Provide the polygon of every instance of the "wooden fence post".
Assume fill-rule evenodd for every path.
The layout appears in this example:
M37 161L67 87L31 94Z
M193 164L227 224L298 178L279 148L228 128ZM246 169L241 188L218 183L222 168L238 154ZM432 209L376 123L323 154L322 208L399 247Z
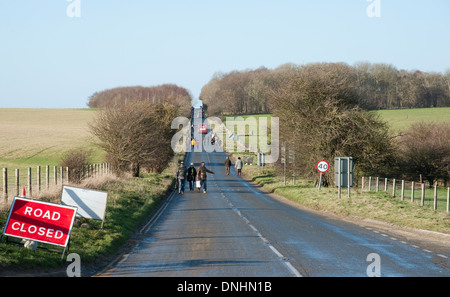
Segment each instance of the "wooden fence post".
M31 170L32 172L31 168L28 168L28 174L27 193L26 193L28 197L32 197L32 179Z
M447 213L450 213L450 187L448 187L447 192Z
M364 191L364 186L365 178L363 175L362 179L362 183L361 190Z
M15 185L16 193L16 197L19 197L20 193L20 178L19 173L20 175L19 169L16 169L15 172Z
M8 195L8 185L7 172L7 168L3 168L3 198L1 202L6 204L4 205L6 206Z
M421 204L419 205L424 206L425 190L425 185L423 182L421 185L421 191L422 189L421 196Z
M411 201L413 204L414 200L414 191L415 185L414 181L412 181L411 186Z
M49 189L49 165L47 165L46 168L46 188Z
M433 209L436 210L437 210L437 183L435 183L434 190L434 194Z
M379 177L376 177L376 192L379 192Z
M388 178L385 178L385 182L384 191L387 192L388 186L387 187L388 182Z
M392 195L395 199L396 196L395 195L396 182L396 179L393 179L393 190Z
M37 166L37 188L38 192L41 192L41 166Z
M54 183L56 187L57 184L57 166L54 166L54 175L53 173L54 177Z
M403 202L404 198L405 185L405 181L403 180L402 180L401 191L401 199Z

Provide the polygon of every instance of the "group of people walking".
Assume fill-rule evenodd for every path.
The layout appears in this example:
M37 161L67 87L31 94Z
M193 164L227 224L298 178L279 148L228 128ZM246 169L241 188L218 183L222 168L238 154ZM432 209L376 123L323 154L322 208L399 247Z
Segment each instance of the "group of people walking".
M205 163L206 162L202 162L200 167L196 169L193 162L187 169L182 161L177 171L176 175L177 179L177 188L179 194L184 194L185 182L188 181L189 185L189 190L194 191L196 187L198 192L202 190L206 195L207 187L207 173L215 174L214 172L206 168ZM239 157L235 165L239 176L241 176L243 166L243 162ZM226 174L229 175L230 173L230 168L232 165L231 161L228 156L224 163L226 170Z
M200 167L197 170L194 166L194 163L191 163L189 168L184 167L184 162L181 162L180 166L177 171L177 176L178 188L179 194L184 194L185 182L188 181L189 185L189 190L193 192L196 184L199 193L203 188L203 193L207 194L206 193L207 189L207 173L215 174L213 172L206 168L205 163L206 162L202 162Z

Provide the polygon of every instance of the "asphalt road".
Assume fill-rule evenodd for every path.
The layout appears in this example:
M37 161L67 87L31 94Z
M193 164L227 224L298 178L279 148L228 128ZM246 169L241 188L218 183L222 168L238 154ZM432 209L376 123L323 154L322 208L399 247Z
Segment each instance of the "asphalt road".
M142 229L140 240L131 250L98 276L145 277L288 277L323 276L351 276L364 277L371 273L379 272L382 277L399 276L450 276L450 246L441 245L430 245L410 238L406 235L392 234L388 231L365 225L351 223L300 209L264 193L238 176L234 170L227 177L223 163L225 159L225 153L193 153L188 155L187 162L194 162L197 168L203 160L208 168L216 173L208 175L208 194L192 192L187 187L184 195L174 195L170 196L158 219Z

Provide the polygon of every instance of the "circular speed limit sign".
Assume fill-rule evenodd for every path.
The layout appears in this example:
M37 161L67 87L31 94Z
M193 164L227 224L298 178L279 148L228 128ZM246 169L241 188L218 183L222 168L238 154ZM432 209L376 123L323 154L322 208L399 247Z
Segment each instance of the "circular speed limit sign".
M325 173L329 170L329 166L330 167L328 162L323 160L319 162L318 162L316 166L317 170L321 173Z

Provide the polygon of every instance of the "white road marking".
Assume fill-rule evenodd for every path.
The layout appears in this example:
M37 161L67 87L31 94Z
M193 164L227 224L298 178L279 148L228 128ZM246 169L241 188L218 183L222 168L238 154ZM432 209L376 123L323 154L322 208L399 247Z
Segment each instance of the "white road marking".
M286 267L297 277L303 277L301 273L287 260L287 258L282 255L266 238L262 236L262 235L256 227L245 217L242 214L230 201L229 204L233 210L235 212L243 219L258 236L283 262Z

